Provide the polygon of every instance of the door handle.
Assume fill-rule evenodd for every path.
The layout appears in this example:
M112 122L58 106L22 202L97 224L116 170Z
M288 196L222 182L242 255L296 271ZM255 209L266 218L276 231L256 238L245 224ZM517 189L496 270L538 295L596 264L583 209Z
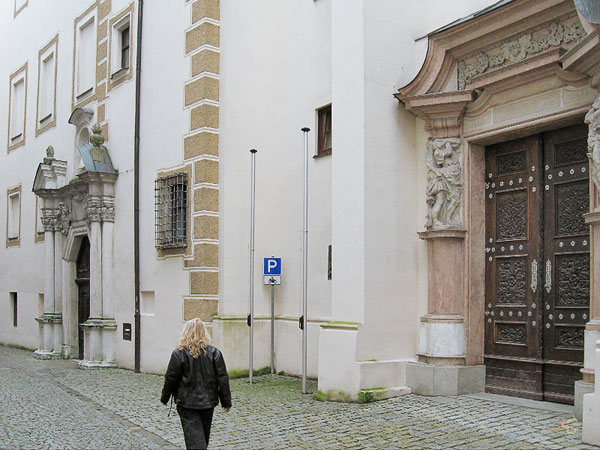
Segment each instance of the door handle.
M552 264L550 259L549 258L546 262L546 273L545 286L544 284L547 293L549 294L552 288Z
M531 283L530 287L531 287L533 293L537 293L536 292L538 284L538 264L536 259L533 259L532 263L531 264Z

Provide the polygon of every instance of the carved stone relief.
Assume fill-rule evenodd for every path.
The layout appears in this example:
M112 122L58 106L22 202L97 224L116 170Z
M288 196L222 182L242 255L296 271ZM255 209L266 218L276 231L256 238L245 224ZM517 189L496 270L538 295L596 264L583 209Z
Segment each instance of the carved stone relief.
M533 32L524 34L518 38L504 43L497 47L488 51L483 51L476 55L473 62L468 64L464 61L458 62L457 67L458 75L457 82L459 90L464 90L473 78L495 67L500 67L524 60L529 55L535 54L552 47L557 47L561 45L579 41L586 34L579 22L567 23L556 23L550 25L546 32L535 37Z
M426 158L428 170L427 200L428 212L426 228L430 230L456 229L461 227L462 177L460 138L445 138L443 139L430 139L427 144L427 151Z
M588 151L587 155L590 161L591 171L591 177L597 190L600 190L600 97L594 101L591 109L586 115L584 122L589 125L588 144ZM596 211L600 211L600 204L595 209Z

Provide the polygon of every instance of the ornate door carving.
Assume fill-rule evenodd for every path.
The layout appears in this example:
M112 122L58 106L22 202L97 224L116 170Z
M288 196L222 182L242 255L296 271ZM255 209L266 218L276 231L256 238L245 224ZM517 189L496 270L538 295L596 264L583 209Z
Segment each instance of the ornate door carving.
M544 362L544 398L551 401L572 402L574 380L581 379L580 369L582 365L585 322L588 322L590 289L589 227L585 223L583 215L589 211L589 165L587 155L587 127L582 125L546 134L544 138L544 192L543 196L544 212L544 264L543 268L544 284L543 294L544 304L543 354Z
M589 236L582 214L588 212L589 202L585 125L489 146L486 152L486 326L485 334L486 390L493 392L542 400L573 402L573 382L582 377L579 373L583 359L583 330L589 311Z
M81 244L77 259L76 273L76 283L78 287L78 333L79 355L79 359L84 359L84 331L81 325L90 317L90 244L88 238L84 237Z

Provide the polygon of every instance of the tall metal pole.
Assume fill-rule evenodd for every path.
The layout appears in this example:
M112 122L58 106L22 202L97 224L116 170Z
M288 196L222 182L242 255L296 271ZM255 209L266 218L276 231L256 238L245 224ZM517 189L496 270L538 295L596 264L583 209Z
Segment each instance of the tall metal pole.
M271 374L275 374L275 368L274 357L275 353L274 344L274 290L275 286L273 283L271 286Z
M308 242L308 138L309 128L305 127L300 130L304 133L304 200L303 204L304 208L303 219L303 310L302 329L303 333L302 350L303 357L302 362L302 393L307 394L306 380L307 376L307 332L307 287L308 269L307 264Z
M251 214L250 237L250 300L248 322L250 328L249 335L249 383L252 384L253 378L253 324L254 302L254 255L255 213L255 173L256 157L257 149L250 149L251 157Z

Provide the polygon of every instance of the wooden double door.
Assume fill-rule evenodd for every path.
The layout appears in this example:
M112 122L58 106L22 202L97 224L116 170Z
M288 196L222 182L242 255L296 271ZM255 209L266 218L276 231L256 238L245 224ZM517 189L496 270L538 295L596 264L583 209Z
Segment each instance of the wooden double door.
M589 167L587 155L587 126L580 125L486 147L486 282L485 339L486 391L494 393L573 404L574 382L581 379L580 369L583 365L584 328L589 316L590 272L590 239L583 215L589 211Z

